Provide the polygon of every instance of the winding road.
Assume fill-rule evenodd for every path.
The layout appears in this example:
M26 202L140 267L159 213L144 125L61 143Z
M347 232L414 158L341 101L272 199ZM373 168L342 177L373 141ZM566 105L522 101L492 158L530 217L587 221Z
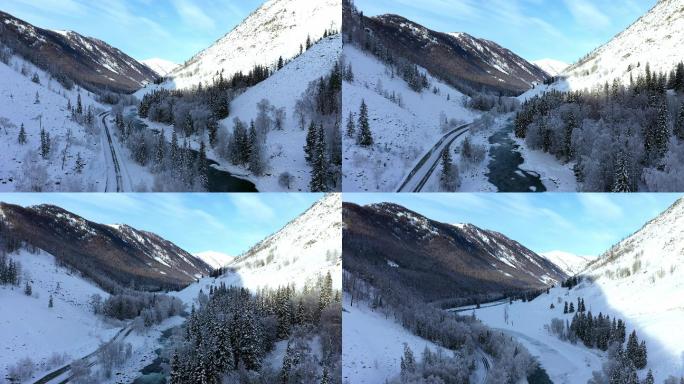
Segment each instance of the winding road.
M471 124L467 124L458 127L444 135L423 157L409 174L396 192L420 192L428 181L439 163L444 150L449 148L453 142L467 132Z
M108 143L111 155L112 163L114 168L116 184L116 188L115 192L124 192L123 182L123 178L121 174L121 169L112 138L109 128L105 119L109 116L109 112L104 112L100 115ZM106 187L104 192L113 192L113 186L110 186L109 173L108 171Z
M62 384L67 383L74 377L71 373L71 364L68 364L51 372L34 382L34 384ZM86 361L89 367L94 366L97 362L97 353L103 348L115 342L124 340L133 330L131 326L127 326L118 331L116 335L105 344L101 346L93 352L80 359Z

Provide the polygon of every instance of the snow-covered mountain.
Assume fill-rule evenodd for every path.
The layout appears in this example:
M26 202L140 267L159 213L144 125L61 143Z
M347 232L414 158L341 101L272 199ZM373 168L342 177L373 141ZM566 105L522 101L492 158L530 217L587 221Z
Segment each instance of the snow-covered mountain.
M314 281L330 272L334 289L341 289L342 259L342 237L341 194L328 194L315 203L306 211L275 233L267 237L228 264L226 273L216 279L207 277L175 294L186 302L192 302L201 289L208 291L208 286L224 283L228 285L241 286L254 290L262 287L275 288L294 283L300 290L307 281Z
M16 205L0 203L1 218L13 236L54 255L62 262L79 271L106 289L116 289L116 284L128 287L132 282L141 290L173 289L181 288L194 281L199 276L208 274L211 270L209 266L172 243L150 232L138 230L126 225L103 225L92 222L56 206L42 205L24 208Z
M541 253L539 254L544 257L556 265L568 275L571 276L575 275L581 272L591 260L589 257L581 256L572 253L556 250L547 252Z
M567 68L562 75L568 79L561 84L574 90L594 87L618 79L627 85L631 74L635 80L639 74L644 74L647 62L650 66L651 71L669 73L682 59L681 53L684 48L684 0L660 0L651 10L622 32L615 36L612 40L591 52L584 58Z
M203 261L210 266L215 269L223 267L227 265L232 261L234 257L221 252L220 252L210 250L208 251L201 252L194 254L195 257Z
M389 14L368 18L363 16L361 24L366 32L394 54L427 69L432 74L451 81L462 89L475 89L479 91L482 87L507 93L519 94L531 88L533 84L542 82L547 76L545 72L514 53L492 41L476 38L466 33L444 33L431 30L417 23L398 15Z
M457 297L466 298L475 295L499 294L503 292L516 292L544 288L562 280L567 276L560 268L517 242L497 232L482 229L470 224L453 225L438 222L396 204L384 203L365 206L343 203L345 261L345 268L349 269L371 264L385 268L387 273L394 274L399 281L412 281L407 285L413 287L428 301Z
M552 59L542 59L530 62L535 65L544 71L548 74L552 76L557 76L563 72L563 71L570 65L566 63L558 60Z
M55 74L62 74L72 79L80 85L89 89L106 89L125 92L135 91L143 85L154 80L157 76L152 70L119 50L98 39L84 36L72 31L53 31L36 27L9 14L0 11L0 41L20 55L30 60L39 67L48 69Z
M300 45L304 46L308 37L314 42L321 38L327 29L341 30L341 0L319 0L313 1L291 0L268 0L234 29L210 47L200 52L169 74L173 78L164 86L183 89L211 81L218 73L223 73L226 78L238 72L248 73L255 65L273 67L281 56L285 60L292 58L300 53Z
M170 61L158 58L151 58L140 62L144 64L151 69L157 74L162 77L167 75L179 66L179 64L174 63Z

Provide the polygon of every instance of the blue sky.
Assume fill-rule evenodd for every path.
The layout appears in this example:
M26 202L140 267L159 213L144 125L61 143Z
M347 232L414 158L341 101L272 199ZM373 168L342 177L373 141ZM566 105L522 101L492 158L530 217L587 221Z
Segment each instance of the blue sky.
M48 29L73 30L84 35L98 38L118 48L138 60L160 57L180 64L189 59L196 53L207 47L231 30L262 4L264 0L52 0L1 0L0 9L39 27Z
M530 61L546 58L550 58L572 63L600 45L606 42L627 27L656 4L657 0L457 0L355 0L356 6L368 15L376 15L390 13L398 14L434 30L445 32L465 32L474 36L492 40L509 49Z
M82 216L91 221L107 224L127 224L135 228L153 232L173 242L188 252L195 253L210 250L221 252L235 256L247 250L259 241L278 230L307 209L316 201L321 198L321 194L270 193L258 194L198 194L54 194L46 193L32 194L10 193L0 195L0 201L26 206L46 203L56 205Z
M649 220L661 213L682 195L680 194L593 194L587 193L573 194L555 193L533 194L500 194L488 193L476 194L459 193L455 194L345 194L343 200L360 204L368 204L388 201L399 204L435 220L447 223L472 223L482 228L498 231L537 252L559 250L587 256L597 256L614 244L639 229Z

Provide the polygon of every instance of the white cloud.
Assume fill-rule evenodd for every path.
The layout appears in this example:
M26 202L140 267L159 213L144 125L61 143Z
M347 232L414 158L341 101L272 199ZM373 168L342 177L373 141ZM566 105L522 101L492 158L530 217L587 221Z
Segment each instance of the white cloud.
M259 195L253 194L248 194L239 193L227 195L236 209L237 215L242 219L249 218L258 222L263 222L273 220L276 216L275 212L269 205L265 203Z
M213 18L206 14L200 7L187 0L173 0L173 4L179 16L183 19L186 24L195 28L206 29L211 30L215 28L216 24Z
M579 193L577 195L579 200L585 211L586 217L596 218L600 220L612 219L611 220L622 218L624 213L621 207L608 197L609 195L597 193Z
M579 24L592 29L603 29L608 27L611 25L611 21L609 17L598 9L594 4L585 0L564 0L566 5L578 24Z

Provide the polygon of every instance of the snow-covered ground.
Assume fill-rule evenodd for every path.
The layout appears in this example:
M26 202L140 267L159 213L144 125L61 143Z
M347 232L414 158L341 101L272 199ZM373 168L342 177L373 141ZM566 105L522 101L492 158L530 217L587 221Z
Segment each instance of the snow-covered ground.
M432 89L418 93L411 90L405 81L397 76L393 77L389 68L374 57L348 43L343 52L346 62L353 64L354 82L343 81L343 111L342 115L343 141L343 191L396 191L408 174L428 150L434 146L444 133L440 126L440 116L442 112L450 119L455 119L463 123L473 121L478 114L463 107L463 95L452 87L427 74L431 84L440 90L439 94L432 93ZM357 122L362 99L368 106L370 126L375 144L370 148L362 148L356 144L356 138L350 138L344 135L350 112L354 113L355 125ZM387 99L384 94L393 94L401 98L403 107ZM458 145L459 139L453 145Z
M153 58L151 59L144 60L140 62L147 66L160 76L165 76L167 75L179 66L179 65L170 61L158 58Z
M552 318L559 318L571 320L572 314L563 315L563 301L572 301L576 303L576 295L572 293L566 296L567 289L561 288L553 288L548 295L544 294L531 302L525 303L517 301L510 305L483 306L479 309L473 309L476 317L492 328L504 331L517 339L532 355L536 357L551 379L556 384L573 384L586 383L592 375L592 371L601 369L604 353L598 350L585 348L581 343L576 345L561 340L548 332L545 326L550 323ZM593 302L591 298L586 297L587 309ZM555 304L555 309L549 309L551 302ZM508 314L508 323L505 319L506 310ZM558 301L559 296L562 300L559 305Z
M537 173L548 192L577 192L578 187L576 178L573 169L573 163L562 163L552 155L539 150L533 150L528 148L523 139L517 138L512 133L511 136L519 145L519 151L524 159L524 163L519 166L520 169Z
M345 293L343 297L343 330L342 379L344 384L372 384L383 383L388 379L395 377L400 374L400 364L405 342L412 350L417 360L420 360L422 351L427 347L433 351L441 349L449 356L452 352L433 343L412 334L395 321L391 316L387 317L382 313L373 311L363 302L357 302L350 306L350 297Z
M47 74L16 56L12 58L9 66L0 61L0 119L5 118L12 125L0 127L0 191L13 191L26 188L17 185L19 176L28 173L25 162L45 168L48 179L43 187L45 190L66 191L74 189L100 191L104 190L106 161L99 134L88 134L84 127L71 120L67 105L69 101L75 108L78 92L76 87L69 92ZM48 159L44 160L39 156L40 144L40 130L41 124L50 135L52 140L51 152ZM81 94L84 110L89 104L101 109L90 93L82 89ZM78 175L73 171L78 153L86 164L82 175ZM62 152L66 146L66 138L70 131L71 137L67 158L62 168ZM26 132L26 144L18 144L18 137L22 123ZM36 72L40 79L40 85L31 81L31 76ZM29 68L27 77L20 73L22 66ZM39 97L40 103L35 103L37 92Z
M532 61L532 64L534 64L543 70L548 74L552 76L556 76L562 73L562 72L570 65L566 63L558 60L552 59L539 59L541 60Z
M109 340L121 329L104 323L94 314L89 304L92 295L98 294L104 299L109 295L77 274L56 265L54 256L43 252L33 254L22 250L9 256L22 264L22 284L18 287L0 286L0 360L0 377L4 377L6 367L25 357L31 358L37 365L44 364L53 353L65 353L72 358L82 357L96 350L102 342ZM31 297L24 295L24 285L26 280L31 281L32 293ZM47 308L50 294L53 298L54 308Z
M571 290L556 288L528 303L516 302L512 305L502 305L475 310L475 315L491 327L503 329L519 339L540 361L555 383L585 383L592 371L600 368L599 360L604 355L596 350L561 341L544 329L552 318L571 319L572 314L563 314L563 302L577 302L578 296L584 299L587 310L597 316L598 312L624 319L629 333L635 328L639 337L646 341L648 353L648 368L652 369L656 382L660 383L671 375L684 376L684 334L680 329L684 321L684 281L681 267L684 263L684 201L680 200L663 214L650 221L640 230L619 243L587 267L581 274L592 277L593 282L587 279ZM505 322L504 313L507 309L510 321ZM639 373L642 378L646 375L645 369ZM556 308L549 309L552 302Z

